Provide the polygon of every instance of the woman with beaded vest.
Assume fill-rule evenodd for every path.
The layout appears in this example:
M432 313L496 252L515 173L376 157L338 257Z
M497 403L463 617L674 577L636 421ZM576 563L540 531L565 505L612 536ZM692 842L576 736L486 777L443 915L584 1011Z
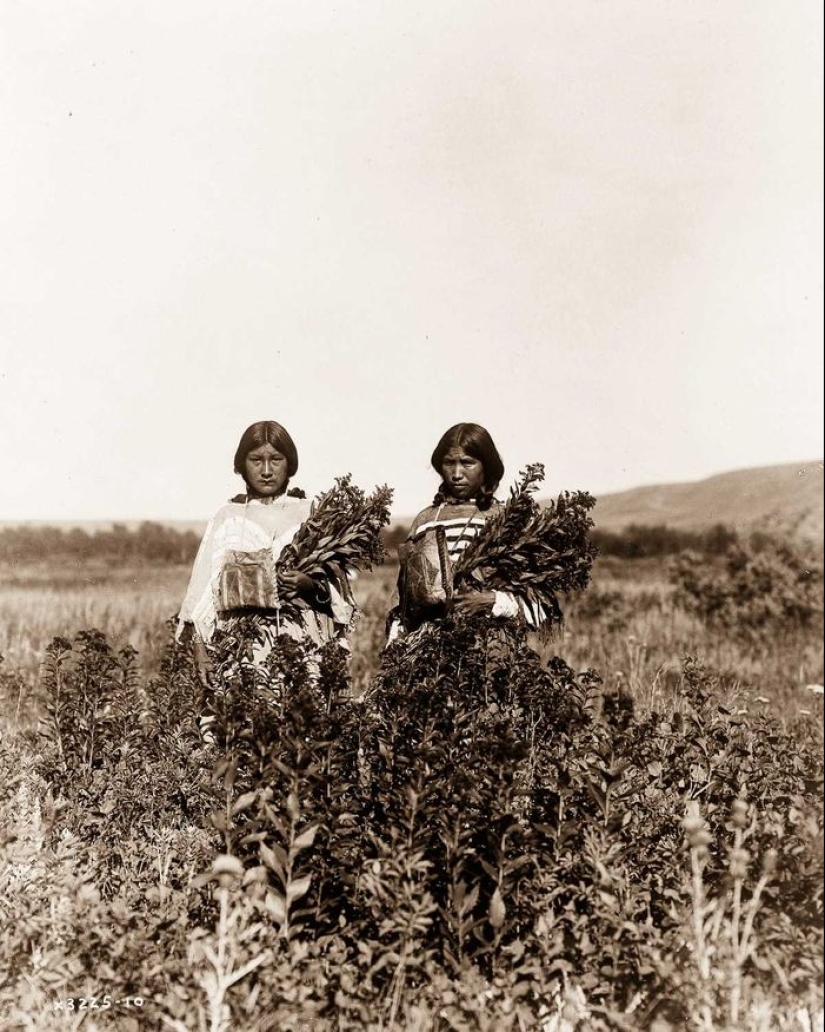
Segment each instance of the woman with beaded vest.
M448 608L466 615L485 613L492 619L506 621L523 618L529 627L537 627L544 617L514 592L484 589L452 591L450 569L452 564L476 537L501 504L494 496L504 472L502 459L488 431L477 423L459 423L447 430L440 439L431 457L431 465L442 481L432 504L420 512L413 521L405 543L399 550L398 605L391 611L388 621L388 644L446 614Z

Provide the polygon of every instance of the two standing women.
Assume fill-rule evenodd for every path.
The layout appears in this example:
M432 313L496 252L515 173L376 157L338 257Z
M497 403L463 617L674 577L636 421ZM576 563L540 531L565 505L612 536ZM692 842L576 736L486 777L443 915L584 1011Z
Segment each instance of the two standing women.
M210 521L199 550L179 618L179 632L188 624L193 626L195 659L202 681L207 684L211 667L209 646L216 629L229 629L238 615L253 616L262 642L256 657L262 659L280 633L306 643L312 651L335 639L343 644L356 612L345 568L338 577L313 578L297 572L278 573L274 603L267 575L310 512L310 504L299 490L289 490L289 484L299 465L296 447L287 431L279 423L267 421L253 424L244 432L235 455L234 469L245 481L245 491L221 507ZM475 423L459 423L445 432L432 454L431 463L441 482L432 504L417 514L400 554L399 599L389 618L389 642L395 641L439 619L446 611L445 601L465 615L482 614L499 621L523 620L532 627L542 622L543 616L514 590L487 590L484 585L450 594L449 567L475 539L501 504L494 496L504 472L503 462L487 430ZM278 601L298 597L303 603L296 618L281 619Z

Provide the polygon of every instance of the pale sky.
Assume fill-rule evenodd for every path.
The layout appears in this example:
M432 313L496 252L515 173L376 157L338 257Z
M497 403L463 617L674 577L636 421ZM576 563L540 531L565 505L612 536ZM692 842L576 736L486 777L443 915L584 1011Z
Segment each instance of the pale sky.
M803 0L507 0L216 2L212 0L2 0L0 7L0 519L205 519L241 485L230 467L239 435L255 419L280 420L297 442L302 467L294 480L312 495L347 470L365 487L387 481L396 488L396 515L412 514L428 502L437 483L427 459L442 432L455 421L480 421L491 430L507 465L506 484L529 461L547 463L547 490L612 491L647 483L698 478L728 469L822 457L822 30L820 4Z

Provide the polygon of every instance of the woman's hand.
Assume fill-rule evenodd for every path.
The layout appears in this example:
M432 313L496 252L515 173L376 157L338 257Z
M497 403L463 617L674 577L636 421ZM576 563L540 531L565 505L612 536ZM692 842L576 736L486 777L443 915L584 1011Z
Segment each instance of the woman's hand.
M278 574L278 585L280 594L287 599L297 596L311 602L316 596L316 586L313 580L307 575L297 571L289 571Z
M474 591L470 592L458 592L453 599L453 606L457 611L466 615L472 615L483 612L490 612L495 604L495 593L491 591Z
M198 678L204 689L209 687L213 666L211 657L206 645L202 642L196 641L193 646L193 654Z

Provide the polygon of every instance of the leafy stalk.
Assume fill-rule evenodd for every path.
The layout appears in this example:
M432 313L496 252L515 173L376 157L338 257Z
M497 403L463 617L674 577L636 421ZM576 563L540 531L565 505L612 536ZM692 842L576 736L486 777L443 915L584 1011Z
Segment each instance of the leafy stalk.
M310 514L282 553L278 566L279 571L298 571L311 577L340 584L347 571L367 569L382 562L386 555L379 532L389 521L389 509L393 492L388 486L377 487L370 495L351 483L351 475L336 478L334 487L318 496L312 503ZM304 608L305 604L298 598L283 603L282 612L292 616L289 611Z
M535 491L544 478L544 466L539 463L528 465L513 488L507 501L487 522L484 528L456 562L454 570L454 584L512 591L531 604L539 607L551 624L560 624L563 618L558 596L582 590L588 585L591 567L598 551L587 536L594 523L588 514L595 504L595 499L586 492L563 493L543 507L534 498Z

